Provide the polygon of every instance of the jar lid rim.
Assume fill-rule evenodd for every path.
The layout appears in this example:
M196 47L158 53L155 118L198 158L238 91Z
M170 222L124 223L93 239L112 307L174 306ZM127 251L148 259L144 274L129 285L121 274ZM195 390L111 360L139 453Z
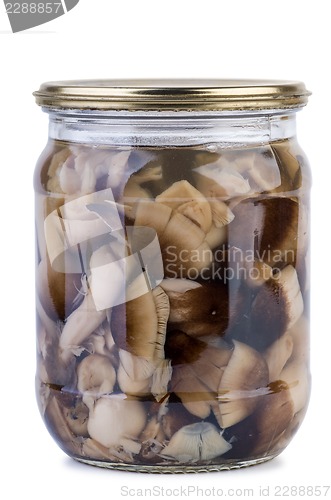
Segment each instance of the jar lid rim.
M34 94L37 104L45 108L64 109L118 110L139 111L236 111L274 109L291 109L306 106L310 93L302 81L280 80L238 79L145 79L115 80L100 79L96 80L75 80L44 82Z

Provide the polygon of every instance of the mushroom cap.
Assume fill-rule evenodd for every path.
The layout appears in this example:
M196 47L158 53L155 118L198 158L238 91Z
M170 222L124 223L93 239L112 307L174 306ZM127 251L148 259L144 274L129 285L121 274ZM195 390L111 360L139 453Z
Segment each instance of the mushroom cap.
M109 358L106 356L98 354L91 354L85 358L77 365L77 378L78 376L77 387L82 394L88 393L98 398L101 394L112 393L116 380L116 372Z
M296 323L303 312L304 306L301 292L296 271L293 266L288 265L264 284L259 290L252 304L250 323L250 328L253 336L252 343L257 349L262 351L266 349Z
M91 292L87 292L80 306L72 312L70 316L68 317L61 333L59 345L65 360L69 352L81 347L84 342L88 337L106 319L106 310L97 311L93 299Z
M202 244L205 237L204 231L196 224L182 214L177 212L171 218L165 229L160 237L160 244L164 253L167 247L174 247L174 251L179 252L183 250L193 250L197 248Z
M37 292L42 305L50 318L54 320L63 320L71 314L75 308L75 299L81 286L81 274L63 273L55 271L50 264L48 256L45 256L40 262L37 269L36 284Z
M228 288L222 283L204 283L199 287L182 292L168 292L170 304L170 310L168 331L175 330L180 330L193 337L201 337L211 335L217 335L221 336L225 334L229 321Z
M88 424L88 430L90 437L107 448L115 447L121 445L125 439L131 440L135 440L143 430L146 422L146 415L143 404L138 401L126 399L124 395L118 394L117 395L103 396L97 400L93 408L90 412Z
M155 350L155 343L157 339L158 325L158 318L154 298L152 292L148 292L140 296L123 304L116 306L112 309L111 328L116 346L128 351L132 354L148 359L153 359Z
M254 255L258 254L264 262L272 267L278 267L281 258L283 263L295 265L298 245L298 232L299 214L300 206L297 199L283 197L262 199L248 198L242 201L232 208L235 217L231 224L231 229L228 243L232 246L242 249L245 256L250 252Z
M222 428L227 428L237 423L245 418L255 410L259 400L259 391L267 386L269 379L269 374L267 365L262 355L247 345L234 340L234 348L233 353L227 365L224 370L218 389L218 398L219 402L218 409L216 416Z
M220 342L218 347L211 346L197 339L190 337L182 332L172 332L169 336L166 346L166 352L172 361L173 370L173 374L170 385L172 390L181 400L186 409L194 415L204 418L209 416L211 408L216 404L217 396L217 392L224 369L231 358L232 352L228 345Z
M250 191L250 186L248 180L243 177L233 165L229 163L225 164L221 156L220 159L213 163L201 166L194 169L194 175L198 189L205 195L207 199L210 197L215 197L223 200L227 200L231 198L246 194Z
M210 460L225 453L230 450L232 446L222 437L220 433L213 424L205 422L199 422L190 425L184 426L172 436L168 445L164 448L160 454L162 456L173 458L181 462L194 462L206 460Z
M283 381L277 381L269 384L270 392L262 397L255 415L257 434L257 439L252 454L272 454L274 448L280 439L283 433L289 426L294 416L294 407L289 388Z
M190 365L181 365L173 370L173 373L170 385L171 389L180 399L187 410L191 413L203 419L207 418L210 414L212 404L215 402L217 393L212 393L209 388L205 385L197 378L196 374Z
M169 301L167 296L160 286L134 299L113 308L111 318L111 328L114 340L118 348L124 349L136 356L144 358L148 360L159 360L164 358L164 352L163 348L165 339L166 327L169 314Z
M144 227L145 226L152 228L157 232L158 236L162 235L171 217L172 213L171 208L165 205L155 203L153 200L143 199L139 200L134 210L135 225Z

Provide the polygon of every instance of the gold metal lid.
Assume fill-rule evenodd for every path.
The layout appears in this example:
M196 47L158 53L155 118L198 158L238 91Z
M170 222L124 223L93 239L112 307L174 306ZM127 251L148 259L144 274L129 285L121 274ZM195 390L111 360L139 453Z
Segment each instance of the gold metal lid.
M34 93L37 104L47 108L60 109L75 109L147 111L229 111L300 108L306 105L310 93L301 81L253 80L193 80L179 79L171 80L163 79L161 80L86 80L47 82L42 84L39 90Z

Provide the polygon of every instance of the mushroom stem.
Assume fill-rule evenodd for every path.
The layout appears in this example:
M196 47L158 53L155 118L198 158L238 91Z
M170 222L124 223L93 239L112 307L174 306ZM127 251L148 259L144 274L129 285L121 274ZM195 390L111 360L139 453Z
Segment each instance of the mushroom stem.
M284 334L281 338L277 340L265 351L264 356L268 366L269 372L269 382L275 381L279 378L280 374L286 363L291 356L293 349L293 338L288 334Z
M91 293L88 291L81 305L68 317L61 334L59 345L62 352L62 357L66 358L69 351L81 346L86 339L106 318L106 310L97 311L95 307Z

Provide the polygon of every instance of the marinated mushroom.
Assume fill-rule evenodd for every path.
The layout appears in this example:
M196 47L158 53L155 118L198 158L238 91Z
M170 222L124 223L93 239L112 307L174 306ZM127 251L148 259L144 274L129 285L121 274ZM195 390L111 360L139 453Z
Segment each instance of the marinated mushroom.
M40 261L37 269L36 284L36 289L42 305L50 318L54 320L60 319L62 320L72 313L75 308L75 300L82 285L80 274L66 273L61 273L54 270L50 264L48 257L46 257Z
M176 213L180 213L197 225L205 234L210 230L212 223L212 210L210 205L203 195L187 181L179 181L172 184L172 186L156 197L155 201L165 206L167 206ZM224 218L226 218L226 207L224 213Z
M287 364L279 375L279 379L287 383L292 400L295 414L306 408L309 399L310 391L310 380L309 373L305 364L297 361L294 361Z
M125 207L126 214L131 218L133 205L143 199L151 199L151 193L147 188L142 186L144 184L162 179L162 168L161 164L156 166L146 166L137 172L133 173L128 180L124 188L123 195L121 201Z
M290 425L294 415L294 407L288 386L283 382L278 380L269 385L270 392L261 398L255 417L257 433L257 438L252 453L257 455L265 453L265 449L270 453L277 451L278 444L282 435Z
M61 350L61 355L64 361L69 357L71 353L80 353L82 349L82 345L87 338L106 318L106 310L97 311L91 294L89 291L84 298L82 303L68 318L63 328L60 338L59 346Z
M192 338L181 331L172 332L166 346L166 352L172 360L173 368L173 375L171 381L171 389L180 399L187 410L194 415L198 416L203 419L208 417L212 408L216 405L218 390L222 376L232 354L232 350L228 345L221 341L219 342L217 347L209 345L197 339Z
M265 351L264 356L268 366L269 374L269 381L272 382L278 379L282 370L287 362L291 356L293 351L293 340L291 336L287 333L277 340Z
M80 393L84 396L91 396L96 399L101 395L113 392L116 379L116 374L115 369L108 357L98 354L91 354L83 359L77 366L77 375L78 379L77 383L77 387Z
M231 231L229 234L229 245L233 247L240 248L244 257L254 256L261 260L276 270L281 266L288 264L293 266L296 264L298 247L298 228L301 212L297 198L285 198L271 197L263 199L246 198L235 205L232 209L234 215L234 219L231 223Z
M170 306L170 311L168 327L168 331L176 330L180 330L193 337L201 337L213 335L219 336L223 336L226 331L229 324L229 312L228 289L223 283L209 283L203 282L186 289L185 284L181 291L180 286L183 280L177 280L178 283L177 290L172 280L172 288L168 287L166 291L169 298ZM165 281L160 286L164 286Z
M230 162L226 162L221 158L216 162L198 167L194 169L195 178L198 189L205 195L207 199L214 197L223 200L228 200L231 198L247 194L250 190L250 186L248 180L244 178Z
M169 314L169 303L168 298L164 291L159 287L153 290L143 294L134 299L113 308L111 317L112 331L115 343L120 348L128 351L132 354L151 360L163 359L164 355L163 348L165 339L166 327Z
M269 374L267 365L263 357L256 351L250 347L238 341L234 341L234 350L227 365L224 370L218 389L218 408L214 409L215 415L221 427L226 428L238 423L252 413L256 407L259 401L259 392L267 386L269 379Z
M146 421L146 415L143 404L139 401L127 399L124 394L115 394L113 395L105 395L99 398L90 409L88 425L88 430L90 437L102 445L107 448L115 448L120 446L128 452L139 453L141 446L137 440L138 437L144 428Z
M192 463L211 459L222 455L231 449L231 445L223 438L221 434L213 424L205 422L200 422L183 427L173 435L168 445L161 451L160 455L171 459L175 459L183 463Z
M140 200L132 212L136 226L145 226L154 228L157 232L160 242L164 265L164 272L166 276L184 278L193 272L199 273L203 269L208 269L212 262L213 254L208 242L210 240L213 244L215 240L214 232L210 234L213 227L221 229L233 220L234 215L225 203L216 199L208 200L193 186L189 182L181 180L175 183L155 198L155 202Z
M300 287L296 271L293 266L289 265L278 272L261 287L252 304L251 319L252 330L256 339L256 345L259 350L266 348L275 340L280 337L297 322L304 310L304 305Z

